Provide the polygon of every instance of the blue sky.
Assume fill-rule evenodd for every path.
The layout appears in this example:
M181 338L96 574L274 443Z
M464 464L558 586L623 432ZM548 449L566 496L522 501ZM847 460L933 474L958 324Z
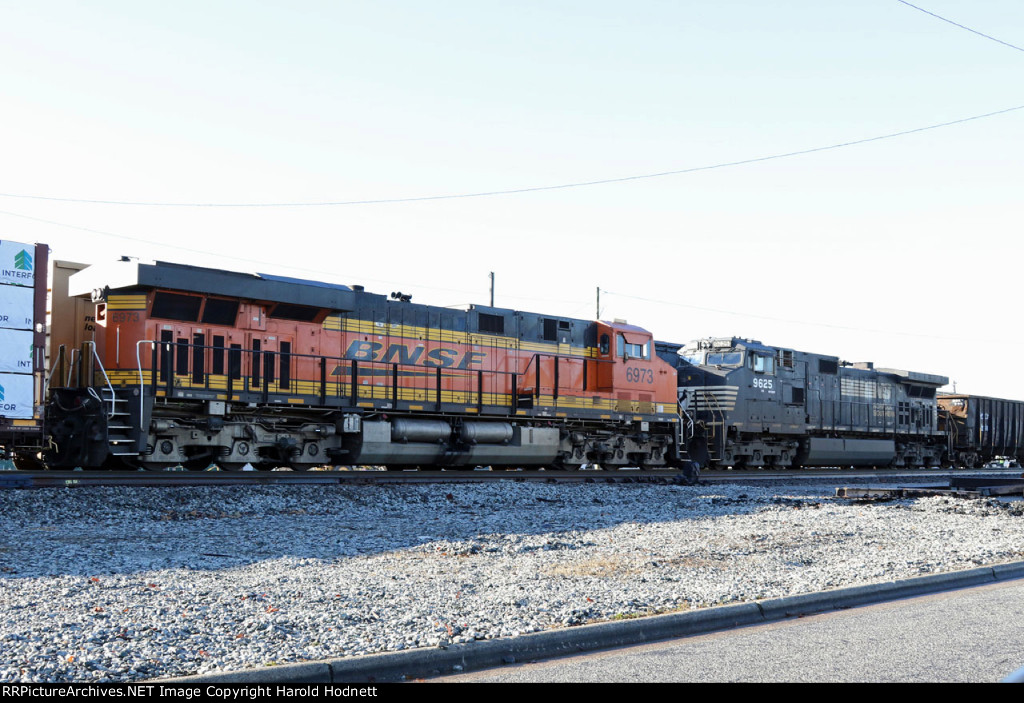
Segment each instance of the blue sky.
M688 169L850 142L1021 106L1024 53L936 19L895 0L839 1L517 2L77 2L0 0L0 194L168 203L263 203L381 200L535 187ZM590 318L597 288L602 288L602 318L622 317L673 341L735 333L772 344L949 376L961 391L1024 398L1024 381L996 361L1024 343L1017 311L1024 110L891 139L739 166L581 188L422 202L310 207L183 207L95 204L0 196L0 239L48 242L55 257L90 262L127 255L364 284L369 290L413 292L416 301L447 305L487 301L489 271L496 271L498 305ZM1024 3L921 0L921 7L1009 43L1024 47Z

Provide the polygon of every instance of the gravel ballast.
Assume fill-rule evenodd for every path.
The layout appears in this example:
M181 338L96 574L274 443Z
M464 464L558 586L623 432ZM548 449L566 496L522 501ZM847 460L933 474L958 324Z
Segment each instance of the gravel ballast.
M884 502L859 502L835 497L833 488L614 484L541 485L507 481L489 484L12 490L0 492L0 600L0 682L134 681L506 637L592 622L806 593L1019 560L1024 556L1024 503L938 497Z

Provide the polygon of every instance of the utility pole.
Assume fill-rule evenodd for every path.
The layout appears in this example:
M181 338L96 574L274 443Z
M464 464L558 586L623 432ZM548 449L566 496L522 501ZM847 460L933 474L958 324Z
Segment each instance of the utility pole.
M600 321L600 289L601 288L597 287L596 292L596 314L595 319Z
M490 307L494 307L495 302L494 297L494 291L495 275L493 271L489 273L490 281Z

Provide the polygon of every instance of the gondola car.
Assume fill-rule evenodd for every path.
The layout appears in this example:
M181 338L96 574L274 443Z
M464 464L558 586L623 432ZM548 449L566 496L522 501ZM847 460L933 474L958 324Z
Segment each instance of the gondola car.
M947 436L951 461L956 465L975 467L999 458L1024 462L1024 402L1020 401L964 394L940 394L937 399L939 410L939 428Z
M88 296L95 304L95 335L76 349L55 349L45 420L50 445L42 458L49 467L164 469L178 464L196 470L215 464L224 469L288 467L299 470L321 465L378 465L390 468L495 466L500 467L675 467L690 475L677 403L675 369L653 353L651 333L623 322L588 321L478 305L461 310L417 304L399 292L389 297L351 287L263 274L247 274L168 263L126 259L74 273L68 285L71 296Z

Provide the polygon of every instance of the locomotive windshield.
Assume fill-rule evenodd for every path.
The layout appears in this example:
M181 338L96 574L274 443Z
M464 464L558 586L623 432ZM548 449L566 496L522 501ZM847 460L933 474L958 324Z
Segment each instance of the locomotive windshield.
M711 352L707 354L706 365L713 366L726 366L737 367L742 365L743 361L743 353L740 351L730 351L726 352Z
M703 352L683 349L679 351L678 354L683 360L693 365L700 365L704 363L704 356Z

